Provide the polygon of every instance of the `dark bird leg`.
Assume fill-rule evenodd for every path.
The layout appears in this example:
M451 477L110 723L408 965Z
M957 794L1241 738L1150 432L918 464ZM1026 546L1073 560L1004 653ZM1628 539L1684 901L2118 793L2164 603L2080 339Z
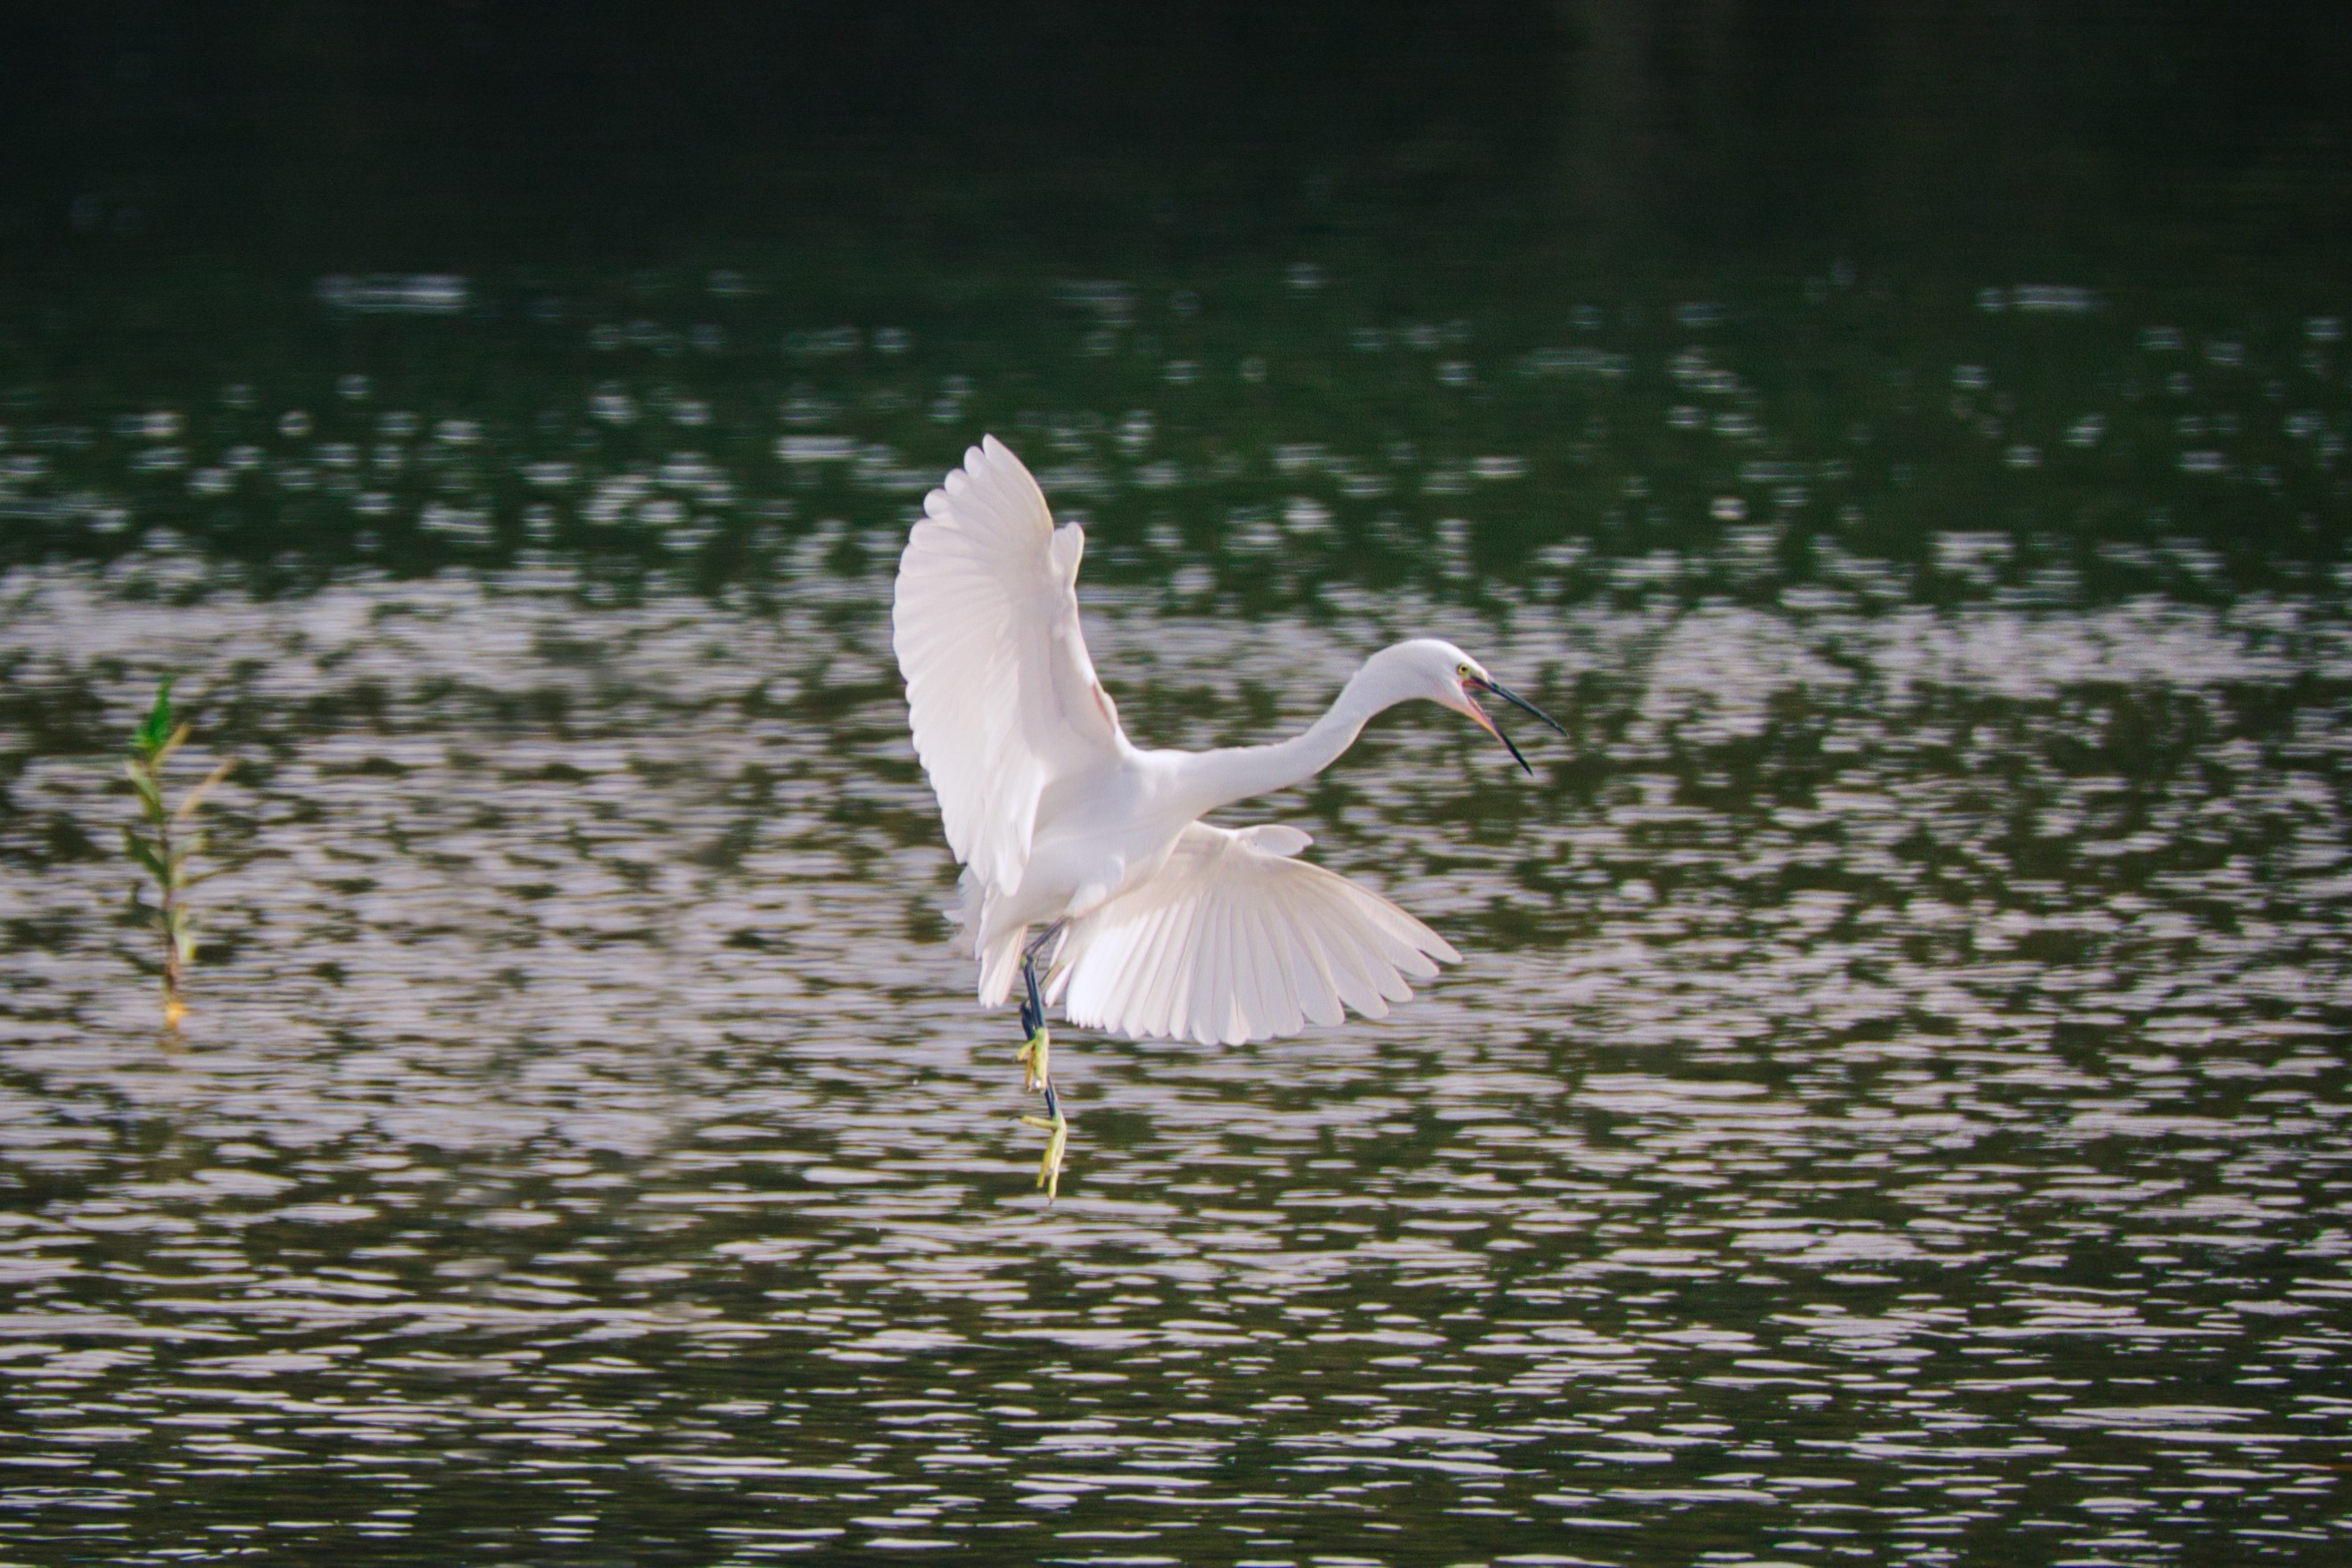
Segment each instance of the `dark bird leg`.
M1050 1036L1035 966L1036 956L1062 931L1062 922L1055 921L1024 948L1023 957L1024 996L1020 1005L1021 1023L1026 1038L1015 1058L1024 1067L1024 1089L1044 1092L1047 1117L1023 1116L1024 1123L1049 1131L1048 1144L1041 1164L1037 1185L1047 1189L1050 1202L1056 1196L1067 1139L1068 1123L1049 1077Z
M1027 944L1023 952L1022 970L1024 994L1019 1012L1025 1042L1015 1058L1024 1066L1024 1090L1037 1092L1045 1089L1049 1079L1050 1038L1036 967L1036 956L1058 933L1062 927L1058 921Z

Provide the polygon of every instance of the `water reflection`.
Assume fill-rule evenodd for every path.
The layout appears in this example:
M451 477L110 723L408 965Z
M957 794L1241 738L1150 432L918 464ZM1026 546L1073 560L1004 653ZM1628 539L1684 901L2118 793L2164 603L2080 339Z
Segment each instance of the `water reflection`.
M2081 286L1985 282L1927 308L1855 271L1563 309L1529 326L1379 305L1341 270L1306 263L1173 283L1064 279L948 321L818 314L751 268L617 280L337 274L307 303L357 337L329 373L87 399L27 384L0 432L0 931L4 1540L26 1557L362 1551L386 1559L738 1562L889 1549L1122 1563L2324 1558L2344 1537L2347 800L2340 310L2156 317ZM1084 1137L1055 1208L1033 1198L1009 1018L977 1016L941 914L951 883L887 647L887 575L915 499L978 428L1015 437L1064 510L1089 521L1089 643L1139 736L1196 748L1302 726L1372 647L1426 633L1471 646L1574 731L1524 787L1454 725L1400 713L1280 812L1472 956L1394 1019L1240 1051L1072 1040L1064 1061ZM162 1051L123 904L112 752L167 669L211 751L236 750L186 1053Z
M2341 1534L2344 1070L2342 717L2346 645L2339 613L2315 595L2052 605L1984 590L1937 608L1902 563L1823 545L1819 578L1731 601L1681 593L1692 574L1778 571L1748 540L1567 566L1611 575L1562 605L1506 584L1496 605L1328 589L1324 614L1220 617L1151 584L1097 590L1091 638L1139 731L1185 744L1298 722L1369 647L1433 626L1470 640L1570 721L1579 744L1526 795L1443 725L1392 721L1296 806L1332 862L1405 897L1473 958L1395 1020L1242 1051L1074 1041L1087 1138L1057 1208L1030 1199L1006 1021L973 1014L940 914L950 870L904 738L883 627L887 556L845 531L796 592L753 611L667 591L583 611L568 563L403 582L361 571L307 595L258 599L163 538L106 566L21 568L9 576L7 1145L11 1534L24 1550L159 1559L194 1538L211 1547L741 1562L845 1549L977 1550L1087 1561L1541 1560L1962 1559L2026 1535L2052 1555L2323 1554ZM162 1055L129 965L99 752L163 668L247 755L186 1055ZM2000 550L1951 535L1931 570L1961 583Z
M754 1563L785 1557L1257 1564L2332 1562L2347 1556L2348 624L2339 25L2218 9L1642 6L1609 3L1397 15L1176 7L1152 27L1038 38L926 6L690 9L646 29L475 5L431 28L341 5L184 29L167 6L16 24L0 373L0 1559ZM883 597L919 496L983 429L1010 440L1088 527L1089 641L1139 737L1200 747L1302 726L1371 647L1432 632L1469 646L1573 729L1529 782L1439 715L1397 714L1279 813L1471 954L1392 1019L1239 1052L1066 1038L1081 1141L1057 1206L1037 1204L1009 1017L975 1015L942 918L950 868L906 739ZM118 858L121 741L168 669L201 728L189 773L234 750L187 1050L165 1051Z

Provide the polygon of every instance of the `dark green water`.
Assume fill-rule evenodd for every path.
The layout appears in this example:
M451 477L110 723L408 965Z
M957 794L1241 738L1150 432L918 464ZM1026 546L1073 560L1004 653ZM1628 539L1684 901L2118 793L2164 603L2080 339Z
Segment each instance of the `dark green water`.
M887 131L857 87L909 48L920 77L952 51L838 23L818 66L721 68L726 35L564 33L530 55L495 12L457 29L468 76L420 78L446 39L377 37L337 7L289 12L260 63L131 10L20 121L80 106L87 158L22 165L0 360L0 1561L696 1563L940 1558L1099 1563L2334 1563L2350 1549L2352 801L2352 406L2340 178L2310 82L2325 32L2019 7L1945 29L1861 6L1812 31L1725 7L1662 12L1487 12L1450 43L1400 21L1262 103L1345 30L1175 28L1182 68L1129 106L1098 78L1141 46L1088 33L1033 64L1094 153L1043 108L978 120L967 83ZM890 570L920 496L984 430L1012 444L1091 538L1082 588L1095 657L1139 740L1202 747L1296 729L1385 640L1445 635L1564 719L1530 779L1449 716L1393 714L1317 785L1231 817L1292 822L1470 955L1391 1017L1239 1051L1061 1036L1077 1128L1059 1204L1038 1200L1010 1015L980 1014L941 913L953 884L887 647ZM123 739L167 671L198 726L183 778L231 752L185 1049L168 1052L119 838ZM555 93L593 59L606 96Z

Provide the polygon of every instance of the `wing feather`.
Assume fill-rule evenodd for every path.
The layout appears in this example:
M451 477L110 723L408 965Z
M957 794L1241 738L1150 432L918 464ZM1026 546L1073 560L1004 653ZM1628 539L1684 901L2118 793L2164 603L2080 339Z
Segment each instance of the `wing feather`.
M1318 944L1310 940L1301 924L1294 919L1286 919L1285 934L1301 976L1300 996L1306 1016L1317 1024L1328 1026L1340 1022L1345 1012L1337 983Z
M1196 823L1186 829L1160 875L1072 923L1056 977L1066 1014L1075 1023L1133 1036L1181 1037L1205 1043L1234 1044L1296 1034L1307 1022L1337 1023L1344 1007L1375 1018L1412 994L1409 980L1426 978L1460 955L1443 938L1393 904L1324 868L1288 858L1306 839L1290 829L1241 833Z
M1222 999L1221 980L1217 972L1221 959L1217 926L1224 910L1215 901L1202 901L1193 906L1193 928L1198 933L1197 952L1188 976L1190 994L1185 1013L1177 1022L1180 1033L1187 1037L1217 1040L1222 1033L1222 1019L1213 1017L1215 1003Z
M1236 984L1229 1010L1231 1022L1241 1030L1239 1038L1246 1040L1251 1021L1265 1018L1270 1027L1277 1026L1281 1010L1279 1000L1269 994L1268 977L1276 971L1276 955L1264 938L1255 904L1236 902L1231 924L1236 956Z
M1265 1017L1276 1035L1297 1031L1305 1023L1290 962L1288 934L1265 906L1251 906L1248 910L1251 941L1264 960L1257 967L1256 1016Z
M1314 921L1306 928L1321 944L1328 956L1344 1004L1353 1010L1370 1018L1385 1017L1388 1009L1355 942L1342 940L1360 933L1332 930L1328 900L1318 897L1309 900L1314 908Z
M951 849L995 891L1016 887L1029 854L1039 798L1055 780L1116 758L1121 737L1115 706L1100 685L1083 640L1075 587L1084 534L1074 523L1056 529L1034 479L1013 454L990 436L928 497L901 558L893 604L893 646L907 685L915 748L933 785Z
M1192 1037L1226 1043L1232 1022L1238 977L1233 939L1234 906L1226 900L1208 900L1202 905L1204 935L1203 963L1199 973L1194 1001Z
M1152 982L1152 1003L1146 1026L1154 1035L1181 1036L1190 1001L1193 942L1193 910L1188 906L1173 906L1167 911L1168 941L1156 976L1148 976Z
M1149 912L1149 941L1139 944L1125 971L1146 977L1141 994L1134 1003L1142 1016L1156 1020L1151 1026L1156 1033L1166 1034L1165 1021L1172 1010L1177 965L1170 960L1180 952L1181 931L1176 910L1162 906Z

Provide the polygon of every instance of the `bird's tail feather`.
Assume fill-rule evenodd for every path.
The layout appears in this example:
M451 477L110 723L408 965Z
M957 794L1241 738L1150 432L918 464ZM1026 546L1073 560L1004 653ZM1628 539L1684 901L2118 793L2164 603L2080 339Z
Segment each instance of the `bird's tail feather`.
M970 944L970 950L981 963L977 999L985 1006L1003 1005L1008 999L1019 975L1021 957L1028 929L1024 926L998 933L989 941L985 915L988 889L984 879L968 867L959 881L960 903L952 914L960 929L958 945Z
M1027 932L1025 926L1006 932L993 943L980 952L981 969L977 998L985 1006L1002 1005L1007 1001L1019 974L1021 956Z

